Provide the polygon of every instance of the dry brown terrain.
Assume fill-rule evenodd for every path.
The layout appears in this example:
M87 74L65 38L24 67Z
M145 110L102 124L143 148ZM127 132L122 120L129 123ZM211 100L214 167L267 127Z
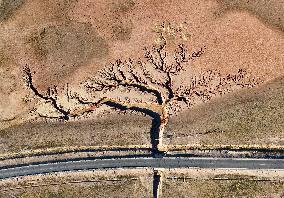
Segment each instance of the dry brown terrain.
M30 176L23 177L16 179L9 179L0 181L0 197L37 197L41 198L52 197L108 197L152 197L153 174L151 169L144 169L134 170L130 169L124 170L114 170L83 171L70 173L60 173L44 175ZM283 196L283 177L283 171L265 170L248 170L204 169L159 169L162 174L162 197L192 197L196 198L243 197L270 197L279 198Z
M166 171L164 176L162 192L162 197L177 197L208 198L235 197L247 197L245 198L262 197L279 198L283 196L284 192L284 188L283 173L263 170L259 171L241 170L223 170L190 169L186 170Z
M150 118L126 114L127 115L111 115L106 118L98 118L94 120L78 121L65 123L63 122L49 122L47 123L43 121L34 123L26 123L11 127L0 131L0 154L15 152L27 151L35 149L44 149L58 147L87 146L117 146L140 145L150 145L150 132L151 122Z
M284 2L280 0L268 0L270 1L262 0L252 0L248 1L244 0L218 0L219 3L221 8L218 14L223 14L227 12L234 11L245 11L249 12L253 14L268 25L269 25L273 28L277 28L283 31L284 30L283 15Z
M244 90L231 94L227 95L220 99L218 98L209 102L209 103L194 107L179 115L172 118L168 126L166 137L168 143L173 145L178 144L190 144L217 145L261 145L264 147L268 145L284 146L284 88L284 78L281 77L257 88L255 88L248 90Z
M143 47L151 45L157 37L154 28L164 22L169 22L178 25L186 23L185 33L190 35L186 41L178 36L169 40L172 46L184 42L191 49L198 49L206 45L206 54L192 65L194 71L209 69L218 69L225 73L234 71L238 68L247 68L252 71L254 75L259 76L266 80L283 75L283 35L283 1L273 0L268 2L263 0L259 1L195 0L194 1L184 0L177 2L169 0L163 1L149 0L145 1L127 0L94 1L82 0L77 1L69 0L20 0L14 1L2 0L0 7L0 44L1 86L0 93L1 101L0 112L1 120L11 120L19 117L24 118L31 107L21 100L28 93L24 87L21 76L21 70L25 64L29 64L36 72L36 84L43 90L52 85L62 86L68 82L74 87L88 76L93 75L100 68L118 58L141 57Z
M0 0L0 155L30 153L37 149L42 151L54 148L60 149L84 146L118 146L141 145L151 146L150 135L151 119L131 112L120 114L108 109L104 113L96 112L88 116L66 122L39 118L37 113L54 111L48 102L35 97L23 79L23 67L28 64L31 69L35 85L41 93L46 93L48 88L56 85L61 93L65 93L67 84L71 91L82 91L82 84L88 77L95 76L98 70L118 59L127 60L131 58L136 60L143 56L143 48L158 42L161 33L167 41L167 50L172 51L183 42L190 53L203 48L205 53L200 57L187 64L184 76L178 76L178 83L186 84L189 76L194 76L208 70L216 70L224 75L244 69L261 82L255 88L239 90L222 97L217 97L207 103L194 106L170 118L170 122L164 134L164 143L172 145L240 145L238 146L254 145L263 147L284 146L284 30L284 0L98 0ZM133 170L84 171L78 172L31 176L0 181L0 197L142 197L152 197L152 170ZM163 180L162 197L284 197L283 171L252 170L234 170L188 169L186 170L163 170ZM123 94L113 94L117 97L123 97ZM30 162L34 159L22 159ZM143 98L142 93L138 98ZM131 97L137 97L131 93Z
M108 171L88 171L73 173L65 173L19 178L18 180L14 179L6 180L0 182L0 197L17 197L26 198L30 197L37 198L63 198L83 197L81 198L93 197L152 197L152 186L151 179L152 175L150 170L110 170Z
M170 50L180 43L184 43L191 50L197 50L206 45L205 54L187 66L187 74L193 75L208 69L216 69L225 74L234 72L241 68L247 69L254 76L259 78L265 83L251 91L244 90L222 98L217 98L210 103L194 107L171 121L166 136L169 144L232 144L283 145L283 98L282 81L270 81L284 75L283 56L284 52L283 23L283 0L273 0L247 1L207 0L157 1L151 0L143 1L133 0L105 1L77 0L20 0L14 1L2 0L0 4L0 140L0 153L15 152L39 148L78 146L149 144L150 119L145 118L117 116L106 119L98 119L91 116L87 121L71 122L66 124L60 123L28 122L32 117L29 112L44 101L33 100L29 101L32 97L22 79L22 68L26 63L35 71L34 78L36 86L43 92L52 85L57 85L61 90L68 83L72 89L77 90L80 82L93 75L101 68L117 59L137 58L143 56L143 47L152 45L158 39L158 33L165 34ZM173 27L183 27L182 32L172 35L165 29L158 28L163 22L167 24L171 23ZM181 84L186 79L180 78Z

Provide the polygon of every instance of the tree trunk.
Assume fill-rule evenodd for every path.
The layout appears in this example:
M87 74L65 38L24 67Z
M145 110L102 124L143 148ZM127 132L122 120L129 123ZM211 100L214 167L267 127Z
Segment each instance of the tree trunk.
M159 135L158 150L161 151L165 151L167 150L165 145L163 145L163 136L167 125L169 121L169 112L167 108L165 106L164 108L161 115L161 121L159 129Z

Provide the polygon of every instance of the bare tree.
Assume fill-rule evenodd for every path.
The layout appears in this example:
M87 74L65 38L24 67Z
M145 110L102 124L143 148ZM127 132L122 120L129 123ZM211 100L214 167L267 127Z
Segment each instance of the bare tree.
M78 106L77 106L72 109L65 107L61 105L58 99L58 93L57 86L51 87L47 89L46 93L41 93L37 87L35 85L33 81L33 75L28 65L27 64L24 68L24 79L29 89L33 92L36 97L40 98L47 103L51 104L54 109L58 115L57 116L43 115L39 113L39 117L47 118L52 119L63 120L68 121L71 117L75 118L77 117L93 111L101 102L103 98L96 103L93 103L93 105L85 105L88 104L80 100L80 99L74 91L74 95L70 96L72 99L76 99L77 101ZM36 111L34 108L32 111Z
M60 115L58 118L67 120L71 117L76 117L95 110L102 105L106 105L123 111L130 110L142 113L152 118L151 139L152 147L154 153L163 150L163 135L171 114L176 111L179 104L184 104L187 108L199 102L205 102L218 95L223 95L236 89L255 86L258 82L258 80L250 76L248 72L240 68L236 74L223 75L215 71L210 70L202 73L199 75L191 76L186 83L179 85L175 84L176 79L186 69L193 59L200 57L204 52L204 48L196 52L188 53L187 49L183 44L179 45L173 53L168 53L166 47L166 40L161 36L161 42L150 49L145 48L144 57L136 61L131 59L126 61L118 60L98 72L98 75L93 78L88 79L84 84L84 86L93 99L82 98L78 95L73 96L82 108L66 109L58 103L56 96L56 88L49 89L46 95L40 93L33 83L32 74L29 68L25 67L26 80L29 87L34 93L34 94L52 105ZM141 94L150 96L156 99L152 101L139 101L132 99L121 99L109 97L110 93L123 90L128 91L133 90ZM103 96L97 97L98 93Z

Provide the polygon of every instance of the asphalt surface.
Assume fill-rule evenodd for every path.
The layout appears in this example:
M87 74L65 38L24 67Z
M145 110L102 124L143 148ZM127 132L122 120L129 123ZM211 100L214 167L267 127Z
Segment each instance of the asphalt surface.
M158 168L185 168L189 167L194 168L208 168L241 169L284 169L284 159L261 159L220 158L170 158L143 158L103 159L89 160L73 161L69 161L54 163L49 163L33 165L29 165L4 169L0 169L0 179L22 176L50 173L59 172L81 170L101 169L114 168Z

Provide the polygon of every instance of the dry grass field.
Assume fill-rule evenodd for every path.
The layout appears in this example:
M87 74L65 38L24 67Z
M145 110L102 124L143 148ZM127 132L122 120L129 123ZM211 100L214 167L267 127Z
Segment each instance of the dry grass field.
M247 179L227 180L205 180L199 179L201 180L192 180L184 182L179 181L179 182L168 181L164 183L164 187L163 198L170 198L176 196L183 198L187 197L198 198L210 198L233 197L244 197L248 198L261 197L281 198L283 195L284 182L275 181L269 182L271 181L262 182L264 181L255 181Z
M135 169L119 170L112 170L84 171L69 173L61 173L23 177L16 179L9 179L0 181L0 197L41 198L46 198L50 197L55 198L84 197L82 198L93 197L101 198L106 197L152 197L153 174L151 169ZM200 198L243 197L250 198L258 197L281 198L284 192L284 188L283 171L265 170L237 170L215 169L161 169L162 175L162 192L161 197L187 197Z
M17 180L13 179L6 181L0 181L0 197L6 198L10 197L31 198L69 198L80 197L85 198L98 197L102 198L115 197L152 197L152 193L151 172L148 170L138 170L140 171L130 170L126 171L122 170L98 171L95 172L89 171L73 173L62 173L54 175L33 176L19 179Z
M219 198L223 197L250 198L260 197L279 198L283 197L284 193L284 189L283 172L281 177L277 173L273 173L264 170L260 171L222 170L207 170L197 169L195 170L181 171L179 170L174 173L171 173L165 176L163 183L162 197L166 198L175 197L179 197L186 198L184 197L201 198Z
M150 145L150 133L151 121L149 118L126 114L127 115L111 115L105 118L98 118L94 120L88 120L65 122L47 122L26 123L10 127L0 131L0 154L4 154L8 152L18 152L36 149L42 149L58 147L87 146L117 146L140 145Z
M169 144L179 144L228 145L263 145L261 146L269 145L284 146L284 78L282 77L268 83L259 87L248 90L243 90L226 96L220 99L213 100L206 104L194 107L190 109L178 116L172 118L168 126L167 133L165 136L166 139L168 135L172 135L167 139Z

